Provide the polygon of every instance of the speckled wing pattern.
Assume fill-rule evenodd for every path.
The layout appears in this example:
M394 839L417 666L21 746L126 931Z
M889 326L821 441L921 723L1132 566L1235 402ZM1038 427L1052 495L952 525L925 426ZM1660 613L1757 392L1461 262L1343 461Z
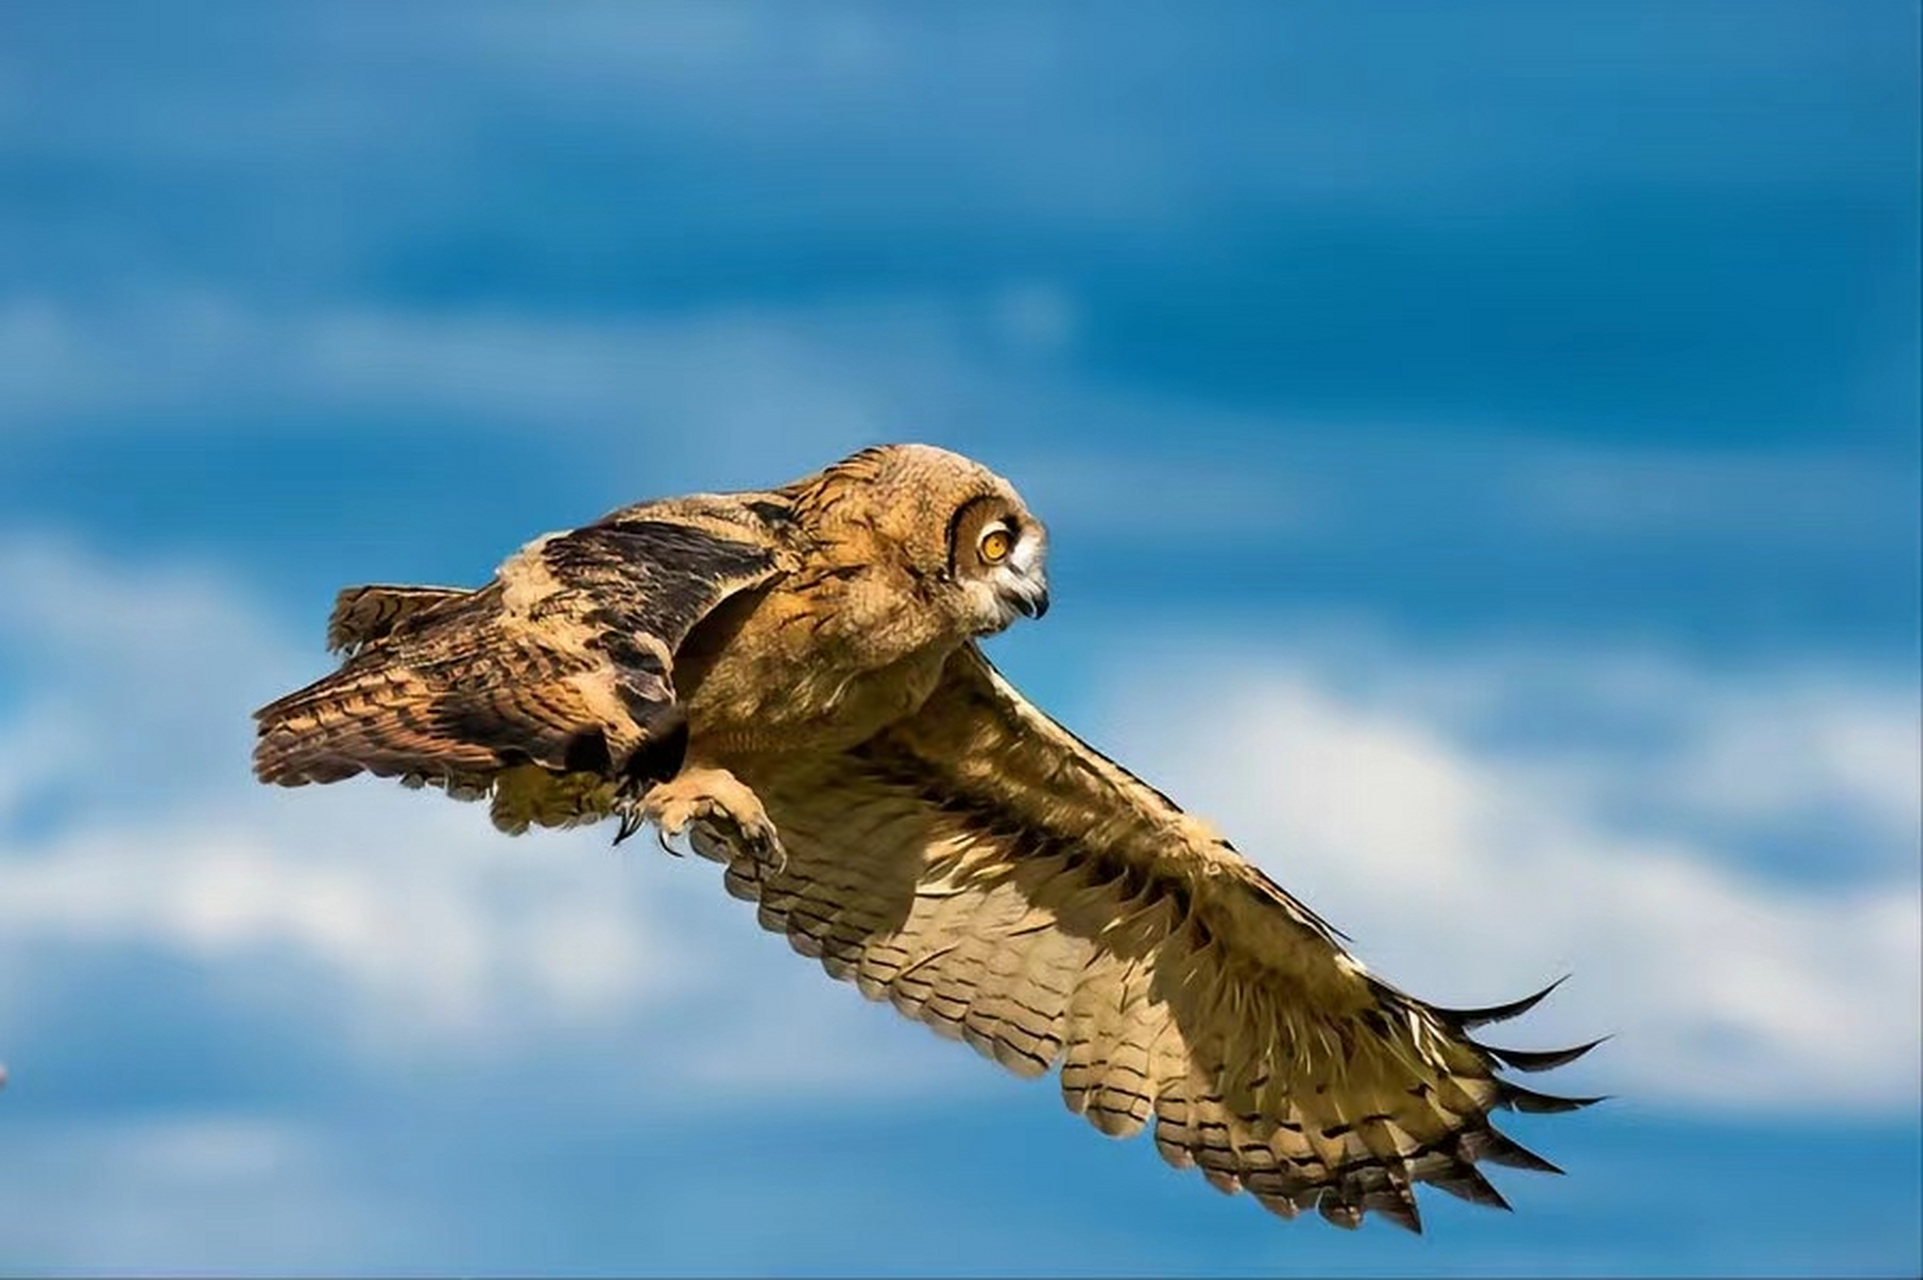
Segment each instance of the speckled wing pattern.
M594 525L536 540L504 563L493 581L476 590L374 586L342 592L329 625L329 643L348 655L338 671L257 711L256 774L264 781L289 785L332 781L361 772L433 781L458 794L484 794L503 771L532 769L539 775L670 777L679 767L687 729L672 683L673 653L691 628L727 597L766 582L782 570L777 548L756 508L719 499L684 499L625 509Z
M388 584L372 584L343 589L338 595L327 626L326 648L350 658L363 648L384 638L403 622L431 607L444 606L474 594L466 588Z
M694 832L696 849L726 863L729 891L759 904L759 920L838 977L1028 1077L1057 1065L1066 1103L1108 1135L1132 1135L1152 1123L1157 1149L1176 1167L1198 1166L1219 1190L1245 1190L1285 1217L1312 1206L1337 1225L1356 1226L1368 1210L1419 1230L1413 1183L1428 1182L1471 1201L1507 1207L1474 1166L1478 1160L1552 1172L1555 1168L1495 1130L1491 1110L1564 1111L1593 1101L1539 1095L1498 1076L1499 1066L1538 1071L1570 1061L1588 1048L1537 1053L1496 1050L1470 1040L1469 1027L1522 1013L1547 992L1502 1008L1449 1011L1424 1004L1373 978L1346 954L1332 931L1201 823L1026 703L970 644L952 658L934 695L918 713L850 753L766 761L747 776L779 828L789 859L780 871L733 853L710 832Z

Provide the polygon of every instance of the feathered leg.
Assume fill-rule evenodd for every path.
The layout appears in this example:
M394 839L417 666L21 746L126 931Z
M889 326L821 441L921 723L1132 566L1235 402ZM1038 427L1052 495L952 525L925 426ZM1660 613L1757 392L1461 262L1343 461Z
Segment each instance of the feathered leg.
M775 827L755 793L726 769L691 764L671 779L617 800L615 811L621 818L615 844L633 835L644 824L653 823L664 838L676 837L695 825L777 872L787 860Z

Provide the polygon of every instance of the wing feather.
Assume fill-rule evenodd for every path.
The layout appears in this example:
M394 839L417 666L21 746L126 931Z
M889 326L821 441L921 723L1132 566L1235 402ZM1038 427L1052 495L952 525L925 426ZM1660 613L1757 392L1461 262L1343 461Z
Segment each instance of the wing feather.
M453 794L494 796L496 822L513 832L535 822L554 826L603 812L613 793L607 782L622 775L668 776L679 767L687 726L672 683L675 650L695 625L724 600L782 573L784 564L767 522L770 505L703 497L632 507L582 529L538 539L507 560L490 583L476 590L374 586L343 591L330 621L329 642L348 653L340 670L261 709L254 767L261 780L289 785L335 781L360 772L438 782Z
M329 652L339 652L350 659L362 649L388 636L405 621L423 614L429 609L449 607L473 594L470 589L388 584L372 584L347 588L339 592L328 622L326 644Z
M1477 1159L1539 1169L1552 1167L1494 1131L1489 1112L1536 1097L1497 1077L1505 1057L1467 1038L1468 1019L1523 1011L1523 1004L1450 1015L1369 976L1328 927L1200 822L1026 704L971 645L951 659L940 686L919 713L845 755L754 758L739 768L781 830L789 861L779 872L722 848L730 891L759 902L759 921L874 997L1030 1077L1058 1064L1064 1102L1104 1132L1124 1137L1152 1127L1158 1152L1178 1167L1196 1166L1222 1191L1245 1190L1284 1217L1312 1207L1333 1223L1352 1228L1370 1211L1419 1230L1414 1184L1425 1181L1479 1203L1502 1203L1473 1167ZM1547 1068L1569 1060L1565 1053L1511 1054L1516 1066Z

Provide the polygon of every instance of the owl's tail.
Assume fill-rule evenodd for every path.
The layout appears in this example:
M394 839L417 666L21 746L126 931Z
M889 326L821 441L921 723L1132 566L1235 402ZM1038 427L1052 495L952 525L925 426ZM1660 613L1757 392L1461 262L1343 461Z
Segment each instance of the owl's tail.
M364 771L380 776L425 775L480 778L499 767L499 754L491 748L464 741L451 728L440 683L405 664L360 661L270 703L255 713L259 731L253 758L254 773L263 782L292 786L339 781Z
M259 726L253 768L260 781L288 785L338 781L363 771L385 776L430 772L449 777L498 768L497 753L449 734L437 681L390 651L390 642L431 629L435 609L467 601L475 593L455 588L382 585L346 588L338 596L326 630L328 647L346 655L342 668L261 708L254 714Z

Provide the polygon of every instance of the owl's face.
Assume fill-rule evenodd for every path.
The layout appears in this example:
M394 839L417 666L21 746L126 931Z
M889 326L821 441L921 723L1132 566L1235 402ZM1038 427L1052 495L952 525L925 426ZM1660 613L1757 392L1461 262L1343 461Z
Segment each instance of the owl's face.
M1049 600L1045 570L1046 532L1011 492L993 492L969 499L956 510L949 524L947 575L962 593L963 613L977 635L991 634L1008 627L1017 615L1039 618L1047 611Z
M959 638L997 633L1019 616L1040 617L1048 608L1045 531L1008 482L980 464L948 450L920 444L873 446L793 486L807 519L823 542L845 548L836 555L877 558L903 568L926 604L934 604Z

